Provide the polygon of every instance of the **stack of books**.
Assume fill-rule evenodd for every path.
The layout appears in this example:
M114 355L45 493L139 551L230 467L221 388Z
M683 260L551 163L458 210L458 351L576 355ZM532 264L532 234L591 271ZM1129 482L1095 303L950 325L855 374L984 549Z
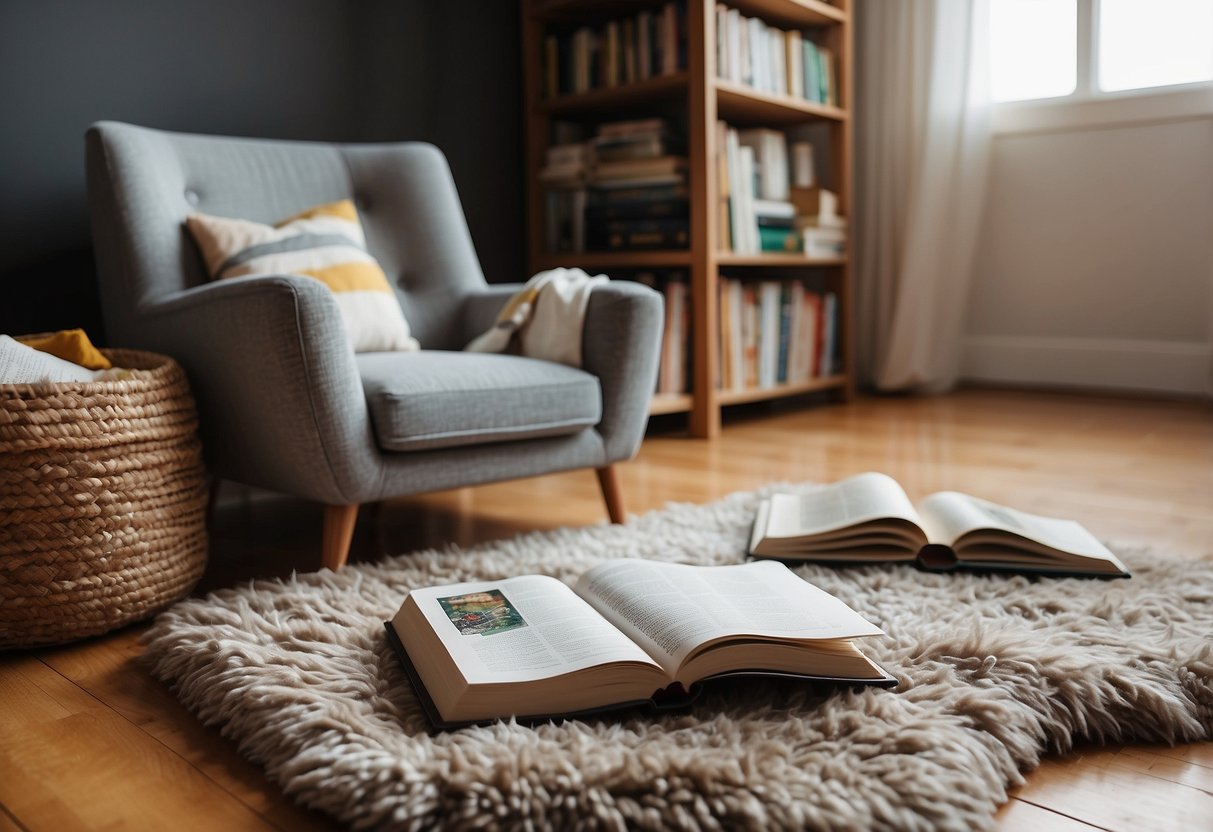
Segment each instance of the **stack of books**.
M718 122L718 147L723 148L720 160L721 209L728 218L727 227L722 220L721 228L724 247L740 254L757 254L761 252L792 252L801 250L795 227L796 208L789 200L789 173L787 140L783 132L767 129L738 130Z
M836 193L821 187L792 187L789 197L796 210L794 226L806 258L817 259L832 259L845 257L847 246L847 220L838 213L838 199Z
M812 145L807 142L797 142L790 153L786 134L770 129L737 130L719 121L717 125L718 177L720 183L719 234L722 249L744 254L803 252L809 259L832 259L845 256L847 241L847 222L839 213L837 196L831 191L816 185Z
M658 10L643 10L632 16L614 20L593 28L585 26L569 31L548 34L544 40L544 92L546 97L582 93L601 87L611 87L675 73L686 66L686 44L685 3L667 2Z
M551 145L547 150L545 164L538 177L544 188L545 245L548 252L581 252L585 250L585 212L590 165L589 148L582 141Z
M831 292L822 294L808 290L801 282L793 280L746 281L722 276L718 284L720 325L718 386L723 390L742 390L800 384L836 373L838 360L837 296Z
M687 181L687 160L683 153L683 143L672 133L665 119L655 118L603 124L588 143L592 166L589 175L589 192L585 211L586 243L589 251L615 251L687 248L689 239L689 203Z
M795 97L822 104L838 105L836 59L832 50L817 44L803 33L796 30L786 31L767 25L762 19L745 17L737 10L718 3L716 10L717 35L716 58L718 76L725 80L750 86L761 92Z

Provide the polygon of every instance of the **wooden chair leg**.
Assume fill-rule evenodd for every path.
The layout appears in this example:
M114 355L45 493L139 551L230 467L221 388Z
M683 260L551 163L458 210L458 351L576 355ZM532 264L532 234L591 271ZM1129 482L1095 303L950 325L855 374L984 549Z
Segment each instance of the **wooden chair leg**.
M348 557L351 542L358 515L358 504L350 505L325 505L322 553L322 565L334 571L344 565Z
M605 467L596 469L600 486L606 505L608 514L612 523L621 524L625 522L626 516L622 494L616 471L612 464Z

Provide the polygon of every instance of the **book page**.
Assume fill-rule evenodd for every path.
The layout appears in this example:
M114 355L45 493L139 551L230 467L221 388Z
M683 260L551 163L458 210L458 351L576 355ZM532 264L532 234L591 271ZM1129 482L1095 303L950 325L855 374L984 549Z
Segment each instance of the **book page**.
M467 583L414 590L411 596L470 684L528 681L550 677L610 662L637 662L656 666L652 659L560 580L544 576L526 576L496 581Z
M95 380L98 374L91 370L28 346L6 335L0 335L0 384L42 384L72 382L87 382Z
M919 524L919 515L901 487L896 481L884 474L868 472L802 495L773 494L765 532L767 538L808 536L873 521L896 518Z
M605 563L585 573L574 589L673 675L686 656L704 642L725 636L760 635L775 638L812 639L836 639L882 634L880 630L839 600L793 574L785 565L771 560L719 567L694 566L631 559Z
M1119 563L1111 552L1078 522L1031 514L957 492L941 492L929 496L921 503L921 513L931 542L951 545L964 535L980 530L995 530L1024 537L1061 551Z

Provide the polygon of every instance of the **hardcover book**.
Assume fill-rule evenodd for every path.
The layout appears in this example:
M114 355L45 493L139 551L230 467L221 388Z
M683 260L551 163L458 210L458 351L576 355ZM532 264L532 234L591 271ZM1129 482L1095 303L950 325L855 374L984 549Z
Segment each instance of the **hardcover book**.
M957 492L940 492L929 496L915 508L899 484L884 474L866 473L806 494L776 494L759 505L749 549L754 556L787 560L861 564L906 561L934 571L960 568L1117 577L1129 577L1127 569L1102 543L1077 522L1030 514Z
M844 684L892 686L897 681L862 653L853 640L883 633L843 602L794 575L783 565L769 560L716 568L629 559L606 562L584 573L572 587L552 577L533 575L412 590L386 628L434 728L447 728L514 717L528 722L644 705L686 704L708 680L737 675L773 675Z

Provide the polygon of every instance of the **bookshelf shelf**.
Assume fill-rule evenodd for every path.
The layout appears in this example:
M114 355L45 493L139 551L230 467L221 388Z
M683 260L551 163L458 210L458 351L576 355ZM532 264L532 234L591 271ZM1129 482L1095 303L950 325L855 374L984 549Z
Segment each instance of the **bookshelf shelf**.
M568 268L579 267L587 269L624 268L655 268L688 267L691 263L691 253L687 250L667 251L588 252L575 252L552 254L542 254L535 259L535 265L540 269L564 267Z
M718 402L723 405L729 405L749 403L844 388L848 382L843 374L814 379L804 383L790 385L786 384L773 387L750 388L742 390L718 390L716 394Z
M534 0L530 5L530 14L537 19L552 21L579 21L601 15L613 16L629 13L645 8L653 8L654 0ZM818 0L806 0L819 6Z
M847 22L847 13L837 6L820 0L739 0L728 5L738 8L745 15L760 17L769 23L785 28L809 28L826 26Z
M722 407L824 391L845 402L854 390L849 258L808 258L799 253L736 254L728 250L730 226L720 220L729 192L720 137L735 128L772 128L818 146L818 182L836 194L839 212L846 217L851 208L852 62L852 0L722 0L737 13L718 16L717 0L683 0L683 11L667 11L665 0L520 0L524 67L524 109L529 263L533 272L554 267L579 267L624 279L646 272L667 286L684 285L670 309L689 303L683 325L689 329L689 393L654 395L650 414L687 414L690 434L707 438L720 433ZM563 241L565 215L545 211L568 211L560 196L550 198L538 176L549 162L550 145L581 141L607 122L660 118L685 131L686 184L689 189L689 249L551 253L551 239ZM716 388L721 372L733 373L738 342L733 339L728 366L722 366L722 334L736 339L737 288L726 277L753 284L777 281L804 284L805 310L815 308L808 294L815 293L832 316L830 328L808 328L805 332L829 332L837 373L806 382L740 390ZM737 19L791 34L797 31L831 61L821 95L838 106L760 90L745 83L721 79L717 69L717 27L727 25L731 44ZM591 65L600 78L642 77L646 73L631 35L641 14L677 14L685 48L679 50L679 72L547 99L543 94L553 73L586 72L585 52L575 52L563 38L590 36ZM763 83L766 89L805 88L790 75L786 84ZM664 383L676 390L680 376L671 364ZM573 52L581 63L565 64L565 53ZM726 304L730 325L721 322L721 304ZM752 287L745 290L745 303L753 303ZM729 268L757 270L749 273L728 273ZM789 57L777 73L796 63ZM798 288L780 295L797 297ZM586 49L581 39L573 49Z
M537 105L540 109L554 115L572 114L579 112L626 108L640 104L645 104L685 94L688 86L688 75L685 71L611 87L601 87L582 93L565 95L540 101Z
M721 252L716 255L717 264L723 266L746 266L794 267L809 268L836 267L846 266L848 262L846 258L833 258L829 259L815 258L807 258L802 254L793 253L785 254L777 254L741 255L730 252Z
M650 410L650 415L663 415L679 413L685 413L691 411L693 404L693 397L689 394L655 394L652 399Z
M719 116L727 121L748 124L770 124L777 125L798 124L814 118L832 121L845 121L848 117L847 112L841 108L815 103L785 95L766 93L721 79L714 79L717 98L717 109Z

